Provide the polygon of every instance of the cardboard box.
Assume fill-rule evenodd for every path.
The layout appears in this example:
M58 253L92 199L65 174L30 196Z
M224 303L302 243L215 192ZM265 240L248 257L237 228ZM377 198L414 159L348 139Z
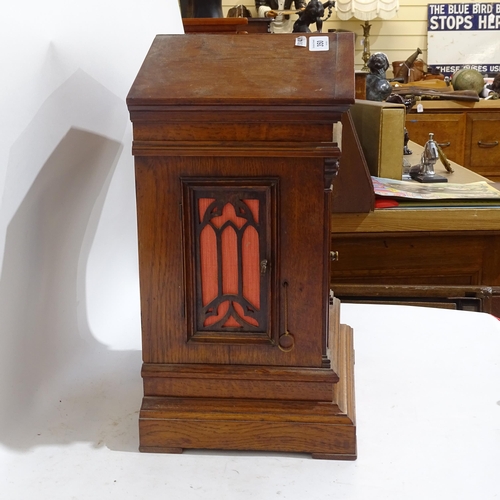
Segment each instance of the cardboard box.
M356 131L371 175L376 176L401 180L402 176L403 153L404 143L405 109L404 105L383 102L363 100L356 100L355 104L350 108Z

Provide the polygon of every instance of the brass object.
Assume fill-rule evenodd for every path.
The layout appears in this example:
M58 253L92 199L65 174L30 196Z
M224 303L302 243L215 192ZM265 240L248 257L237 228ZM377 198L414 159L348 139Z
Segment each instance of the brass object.
M268 261L269 260L265 259L260 262L260 271L261 275L262 275L266 274L268 267Z
M284 332L279 338L278 345L279 349L283 352L290 352L294 347L295 341L293 335L289 332L288 327L288 287L289 285L287 281L283 282L284 292L284 319L285 325Z
M477 143L479 147L486 148L490 148L495 147L499 145L499 141L487 142L479 141Z
M442 149L439 143L436 143L437 148L440 161L441 161L445 168L449 173L453 173L454 171L450 163Z
M363 46L362 59L364 64L361 70L368 72L369 70L367 63L371 55L370 50L370 39L369 41L371 24L366 20L363 25L360 26L363 28L363 35L364 37L363 42Z

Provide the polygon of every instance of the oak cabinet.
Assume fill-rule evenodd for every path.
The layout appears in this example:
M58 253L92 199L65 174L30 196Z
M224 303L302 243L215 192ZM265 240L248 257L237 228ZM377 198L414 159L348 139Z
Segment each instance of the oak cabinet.
M316 458L356 459L356 429L354 413L354 367L352 329L339 323L339 302L330 291L330 218L332 203L332 182L338 168L340 148L333 138L333 126L354 102L354 40L351 33L322 35L320 52L295 46L295 35L163 35L156 37L127 98L133 129L136 183L143 352L143 398L139 421L140 451L178 453L187 448L310 452ZM285 80L276 78L276 61L280 61Z

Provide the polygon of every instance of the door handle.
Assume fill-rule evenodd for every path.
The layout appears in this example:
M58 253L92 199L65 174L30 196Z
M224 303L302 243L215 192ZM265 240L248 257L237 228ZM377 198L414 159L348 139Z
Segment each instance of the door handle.
M499 145L499 141L488 142L484 142L480 140L477 143L479 147L486 148L491 148Z

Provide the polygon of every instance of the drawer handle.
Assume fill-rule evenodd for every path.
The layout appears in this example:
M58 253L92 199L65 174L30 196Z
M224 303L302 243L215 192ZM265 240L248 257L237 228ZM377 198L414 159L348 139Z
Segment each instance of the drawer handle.
M479 147L488 148L490 148L498 146L499 142L500 141L488 142L484 142L480 140L477 144L478 144Z
M443 143L438 143L438 144L441 148L445 148L450 146L451 144L451 142L447 142Z

